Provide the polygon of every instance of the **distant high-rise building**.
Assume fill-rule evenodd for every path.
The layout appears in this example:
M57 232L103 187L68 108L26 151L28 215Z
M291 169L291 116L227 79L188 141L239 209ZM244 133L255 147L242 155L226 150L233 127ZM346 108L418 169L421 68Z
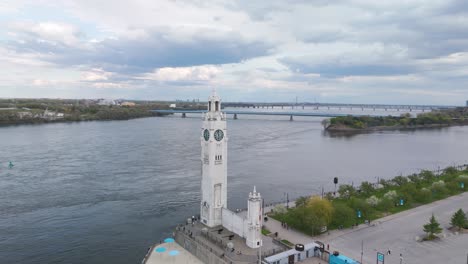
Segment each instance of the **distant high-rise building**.
M466 102L466 106L468 107L468 99Z

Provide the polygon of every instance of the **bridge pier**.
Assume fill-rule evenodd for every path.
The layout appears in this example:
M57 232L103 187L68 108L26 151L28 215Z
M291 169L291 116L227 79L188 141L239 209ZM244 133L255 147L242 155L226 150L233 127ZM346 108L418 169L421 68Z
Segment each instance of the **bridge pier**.
M285 107L282 105L281 108L282 109Z
M181 115L182 118L186 118L186 113L182 113L182 117Z
M293 121L293 115L290 115L290 120L288 121Z
M239 119L238 118L237 114L234 114L233 119L235 120Z
M304 107L306 106L302 105L302 109L306 108Z

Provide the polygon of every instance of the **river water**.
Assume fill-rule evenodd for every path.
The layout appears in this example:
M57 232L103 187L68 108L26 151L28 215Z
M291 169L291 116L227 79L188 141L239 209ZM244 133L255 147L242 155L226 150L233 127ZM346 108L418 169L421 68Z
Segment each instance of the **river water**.
M0 127L0 263L138 263L144 256L148 247L171 233L172 228L189 216L197 214L200 194L200 118L159 117L122 121L67 123ZM358 183L365 180L374 181L420 170L468 163L468 127L456 127L428 130L387 132L357 135L350 137L334 137L324 134L319 118L296 118L294 122L289 122L289 117L274 117L250 118L241 115L239 120L228 120L229 151L228 168L228 204L231 209L245 208L248 193L255 184L267 202L282 201L287 191L290 198L320 192L323 185L326 191L334 190L333 177L338 177L341 183ZM8 169L9 160L15 164L14 169Z

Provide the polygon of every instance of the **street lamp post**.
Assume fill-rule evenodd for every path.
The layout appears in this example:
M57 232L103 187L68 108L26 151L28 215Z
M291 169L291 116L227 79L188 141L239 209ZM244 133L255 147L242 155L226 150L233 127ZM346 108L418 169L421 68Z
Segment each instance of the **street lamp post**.
M363 241L362 239L361 246L361 257L360 264L364 263L363 262Z

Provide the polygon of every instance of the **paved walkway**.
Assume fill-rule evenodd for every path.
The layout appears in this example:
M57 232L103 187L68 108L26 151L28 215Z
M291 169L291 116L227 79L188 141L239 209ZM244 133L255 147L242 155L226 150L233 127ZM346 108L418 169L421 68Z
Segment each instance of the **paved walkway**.
M278 237L282 239L285 239L289 241L294 244L305 244L310 243L315 241L314 238L304 234L292 229L291 228L287 229L281 226L281 222L278 221L272 218L268 218L268 222L264 222L264 226L273 233L278 232Z

